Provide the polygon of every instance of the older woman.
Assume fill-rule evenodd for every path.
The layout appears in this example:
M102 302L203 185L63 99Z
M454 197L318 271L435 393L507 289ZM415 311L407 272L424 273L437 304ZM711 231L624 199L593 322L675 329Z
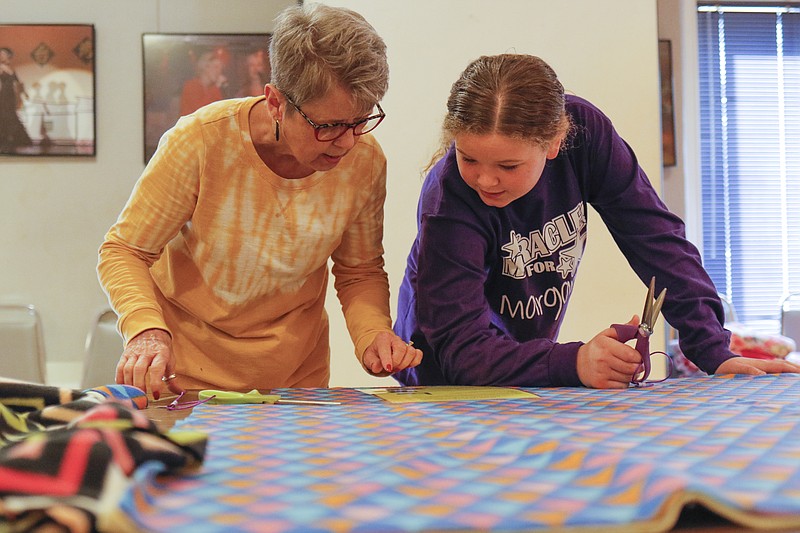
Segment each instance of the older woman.
M157 399L165 383L175 393L187 388L223 388L324 387L329 381L328 319L324 306L328 274L328 260L332 258L335 286L358 358L368 373L384 375L418 365L422 354L391 332L388 282L384 267L382 244L386 165L382 150L370 133L385 117L379 103L389 85L385 45L372 27L357 12L307 3L285 9L277 19L270 46L272 77L264 96L218 101L182 118L164 136L115 225L108 232L99 252L98 276L119 316L119 328L128 342L117 366L116 381L150 390Z

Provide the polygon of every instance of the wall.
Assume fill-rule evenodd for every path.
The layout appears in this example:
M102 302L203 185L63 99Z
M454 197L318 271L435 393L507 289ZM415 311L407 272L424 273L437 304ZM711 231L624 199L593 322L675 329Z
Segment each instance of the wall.
M4 0L4 23L95 23L97 40L97 158L0 159L0 296L0 300L33 303L39 308L44 321L51 382L72 384L78 379L85 335L93 314L106 302L95 275L96 251L107 228L113 223L142 168L142 90L140 41L142 32L269 32L274 14L289 1L231 0L224 2L189 0ZM450 86L467 63L478 55L515 51L540 55L555 68L568 91L587 97L603 108L638 154L642 165L660 190L661 179L656 10L656 0L578 0L566 3L543 0L446 0L428 1L348 0L330 3L354 8L364 14L384 37L388 45L391 70L390 90L383 104L389 118L375 131L389 158L389 194L386 209L386 257L395 308L395 290L402 279L405 257L415 233L415 212L422 170L436 147L444 105ZM588 339L609 325L640 313L645 289L628 267L596 215L591 212L589 244L561 340ZM352 386L395 383L390 379L369 378L359 369L335 298L329 304L332 329L332 386Z
M700 180L696 178L700 173L699 148L699 83L698 79L697 6L695 0L658 0L657 5L659 38L669 40L672 48L673 83L676 149L676 165L664 168L663 199L670 209L684 219L687 225L687 237L700 248L702 244L700 234Z

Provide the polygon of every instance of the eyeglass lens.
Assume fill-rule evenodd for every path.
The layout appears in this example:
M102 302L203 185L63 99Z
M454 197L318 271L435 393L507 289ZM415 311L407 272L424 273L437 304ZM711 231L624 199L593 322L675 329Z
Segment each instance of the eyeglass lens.
M328 141L336 139L344 135L351 126L343 125L336 125L334 126L328 126L316 129L316 135L318 140L323 141ZM356 136L368 133L376 128L383 118L377 115L376 117L371 117L367 120L353 127L353 131Z

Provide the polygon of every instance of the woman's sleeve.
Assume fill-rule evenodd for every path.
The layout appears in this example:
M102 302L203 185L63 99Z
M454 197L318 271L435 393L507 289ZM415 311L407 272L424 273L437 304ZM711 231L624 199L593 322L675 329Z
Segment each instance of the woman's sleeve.
M369 184L362 194L364 201L358 205L358 211L353 222L342 237L342 241L332 255L332 272L335 278L334 285L358 359L362 361L366 350L380 331L391 331L391 318L389 306L389 289L388 276L384 269L383 244L384 203L386 196L386 160L379 146L373 142L374 149L366 171L371 177Z
M145 329L158 328L168 330L156 299L155 288L149 269L160 256L165 246L180 230L191 217L197 199L199 167L203 152L196 126L188 120L182 120L177 127L165 134L158 149L135 186L131 195L117 221L108 231L100 248L97 268L99 280L119 318L119 327L126 342Z

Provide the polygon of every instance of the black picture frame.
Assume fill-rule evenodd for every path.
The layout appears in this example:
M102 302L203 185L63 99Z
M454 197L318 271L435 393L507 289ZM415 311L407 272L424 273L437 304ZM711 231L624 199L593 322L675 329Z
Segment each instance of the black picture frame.
M180 116L187 114L197 107L220 99L263 94L270 75L269 52L270 33L219 34L203 33L144 33L142 37L144 94L144 162L149 162L163 133L173 126Z
M663 151L663 166L676 166L675 124L675 116L673 94L673 76L671 40L659 40L658 46L661 96L662 149Z
M96 156L96 129L95 32L93 24L0 24L0 156Z

